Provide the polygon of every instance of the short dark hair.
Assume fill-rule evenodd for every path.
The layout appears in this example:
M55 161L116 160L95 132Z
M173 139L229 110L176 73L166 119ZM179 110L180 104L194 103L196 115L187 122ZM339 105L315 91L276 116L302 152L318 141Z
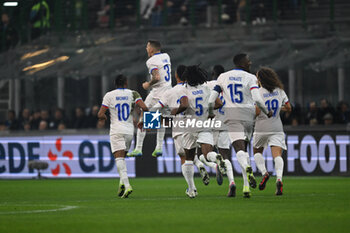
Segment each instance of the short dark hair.
M221 65L215 65L213 68L213 76L215 76L217 78L220 74L225 72L225 70L223 66Z
M242 64L242 63L247 56L248 55L244 53L240 53L240 54L235 55L233 59L233 63L237 66L241 66Z
M161 50L161 43L159 41L153 40L148 40L148 43L154 48L158 50Z
M120 74L116 76L114 83L115 86L118 87L124 86L127 80L127 77L125 75L121 74Z
M183 75L184 71L185 73L186 67L185 65L179 65L176 70L176 72L178 76L181 81L185 81L185 78L184 80Z

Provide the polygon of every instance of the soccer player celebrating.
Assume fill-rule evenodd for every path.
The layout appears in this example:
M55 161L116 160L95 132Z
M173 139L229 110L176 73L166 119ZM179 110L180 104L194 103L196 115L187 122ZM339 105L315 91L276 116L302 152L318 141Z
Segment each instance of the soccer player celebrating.
M146 99L145 103L148 108L152 108L157 103L164 92L168 91L171 87L171 67L170 58L167 53L161 53L161 45L159 41L149 40L146 47L146 50L149 58L146 63L150 76L150 81L144 82L142 85L145 90L152 89ZM135 149L127 156L142 156L142 151L143 143L146 133L143 129L138 129L137 134L137 139ZM152 155L155 157L162 156L162 149L163 141L165 133L165 128L161 127L160 129L157 129L157 142L156 147Z
M285 136L283 130L283 126L280 117L280 110L284 111L291 112L291 106L289 103L288 98L283 89L283 85L279 79L277 74L270 68L262 68L257 72L257 76L260 87L259 92L268 109L273 111L273 115L269 119L265 114L261 114L260 108L256 108L257 119L256 117L255 128L253 136L254 156L257 167L264 177L259 185L259 190L264 190L267 182L269 178L269 174L266 169L264 159L262 155L264 149L268 144L271 148L272 155L274 159L277 178L276 179L276 195L283 195L283 187L282 178L284 162L281 156L282 154L282 149L286 151Z
M206 81L206 73L198 66L188 66L184 72L183 77L187 81L185 93L180 100L180 107L172 109L171 113L174 115L179 114L185 111L185 115L191 117L197 121L203 121L207 120L209 116L208 109L208 102L210 95L210 89L207 85L203 85ZM192 128L194 129L189 128L183 135L183 146L185 153L186 160L183 166L183 172L188 185L188 189L187 194L190 198L194 198L196 195L195 189L196 190L193 177L194 173L193 163L195 156L197 144L198 142L200 144L202 151L208 161L217 163L221 172L224 174L226 173L226 166L222 156L213 151L212 152L213 138L211 129L199 128Z
M227 169L227 175L229 182L229 191L227 195L229 197L234 197L236 194L236 188L234 180L233 170L232 165L230 161L231 160L230 145L230 141L228 133L227 128L224 123L225 121L225 114L224 110L225 100L220 92L220 100L223 102L223 106L219 109L215 111L215 119L221 121L222 125L220 129L213 128L214 145L218 148L218 152L223 156ZM223 66L219 65L215 65L212 72L212 81L207 82L207 84L212 91L216 85L217 81L216 80L220 74L225 72ZM223 183L221 172L216 168L217 180L219 185ZM202 158L204 157L199 157Z
M252 135L253 131L255 116L255 104L266 114L271 116L273 112L269 112L265 106L258 89L257 79L256 76L250 73L251 62L247 54L237 54L233 60L236 68L221 74L217 80L217 84L211 94L209 102L210 104L210 111L212 111L215 100L222 91L226 105L225 112L226 118L226 122L229 132L229 137L236 152L237 159L242 169L242 174L244 182L243 191L244 197L250 197L251 195L249 186L256 188L256 181L251 168L249 159L249 155L247 152L247 145Z
M178 107L181 99L184 95L185 87L185 81L183 78L183 74L186 68L187 67L183 65L179 65L176 70L175 75L177 81L177 85L176 85L164 94L156 105L149 110L151 111L155 111L159 109L169 107L167 108L173 109ZM175 148L176 151L181 158L182 170L184 177L186 178L184 171L185 156L185 152L183 148L183 137L184 129L179 128L177 123L176 126L172 128L172 136L174 140ZM209 175L206 170L202 162L196 157L194 159L194 164L198 169L202 178L203 184L208 185L210 180ZM176 116L172 119L172 122L184 121L186 117L183 113ZM197 193L196 190L195 188L195 193Z
M104 122L107 118L105 114L108 108L111 118L110 123L110 138L111 150L115 158L116 163L120 178L118 194L121 198L127 198L133 191L128 179L125 158L126 152L129 150L131 142L133 138L134 131L133 118L133 110L135 104L144 111L149 111L138 92L127 89L127 78L123 75L118 75L115 79L115 83L116 89L107 93L106 94L103 99L102 105L98 113L98 117L100 121Z

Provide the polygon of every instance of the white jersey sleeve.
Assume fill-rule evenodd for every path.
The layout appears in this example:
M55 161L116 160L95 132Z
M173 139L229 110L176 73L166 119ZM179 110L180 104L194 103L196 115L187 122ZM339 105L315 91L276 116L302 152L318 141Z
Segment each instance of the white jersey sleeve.
M186 84L180 83L175 86L163 94L159 101L159 103L163 108L166 107L170 108L170 110L179 107L181 98L186 97L187 97L185 85ZM172 137L174 138L179 135L183 134L184 130L180 128L177 126L173 126L172 131ZM185 116L184 117L184 113L183 113L176 115L173 119L174 123L176 121L183 120Z
M249 77L248 82L247 84L250 90L255 89L259 89L258 83L257 79L255 75L250 74L248 77Z
M226 102L222 94L222 92L220 92L218 98L222 101L223 105L222 107L216 110L214 110L215 118L216 120L220 120L222 122L222 126L226 120L225 115L225 106ZM217 80L214 80L207 82L207 86L209 87L211 91L214 90L218 83Z
M289 99L284 90L281 90L282 104L283 105L287 104L288 102L289 104Z
M111 107L110 100L111 96L110 98L110 92L108 92L108 94L107 92L103 98L102 105L102 106L109 109Z

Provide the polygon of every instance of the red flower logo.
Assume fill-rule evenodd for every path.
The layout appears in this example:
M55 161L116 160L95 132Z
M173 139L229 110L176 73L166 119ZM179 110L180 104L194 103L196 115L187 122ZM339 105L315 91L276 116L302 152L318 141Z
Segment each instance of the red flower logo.
M61 142L62 138L58 138L56 141L55 146L57 151L60 152L61 152L62 148L62 144ZM58 156L57 155L57 154L52 153L51 149L50 149L47 156L52 161L56 161ZM70 167L65 163L63 162L62 164L64 168L65 172L69 177L72 173ZM55 169L51 169L51 172L53 176L57 176L60 172L60 164L57 164L56 168ZM71 161L73 158L73 153L70 151L64 151L62 155L65 157L68 157Z

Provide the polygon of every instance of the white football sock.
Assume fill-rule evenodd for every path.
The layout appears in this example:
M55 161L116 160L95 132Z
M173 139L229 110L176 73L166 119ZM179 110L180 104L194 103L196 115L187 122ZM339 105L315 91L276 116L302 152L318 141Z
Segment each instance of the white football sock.
M226 170L227 174L226 172L229 182L229 184L230 184L235 181L234 180L233 170L231 162L227 159L224 160L226 166L227 172Z
M117 168L120 178L120 183L125 185L126 188L129 188L130 186L128 178L127 173L126 163L124 158L117 158L115 159L117 167Z
M254 157L255 163L257 167L262 174L264 176L267 171L266 169L265 162L265 161L261 153L258 153L254 154Z
M186 163L182 164L181 169L182 167L182 173L185 179L187 184L188 184L188 180L186 175L185 164Z
M244 187L245 186L249 186L249 184L246 172L242 167L241 165L242 174Z
M185 177L185 179L188 184L189 191L192 191L196 189L195 187L194 180L194 172L193 161L187 160L186 159L185 164L182 165L183 173Z
M248 153L245 152L241 150L237 152L236 155L238 161L240 165L243 168L244 172L249 164L248 163L248 159L246 158L249 158Z
M213 162L208 162L205 158L203 154L199 156L200 161L204 163L205 165L214 169L216 169L217 164Z
M213 151L209 152L207 155L207 159L208 161L216 163L216 161L217 153Z
M248 152L244 152L246 153L246 157L248 166L251 166L250 156Z
M276 178L277 180L281 180L282 182L282 178L283 172L284 162L281 156L276 156L278 157L274 158L275 166L276 174Z
M195 155L194 161L193 161L195 166L199 169L200 167L204 167L204 164L199 160L197 155Z
M143 143L144 139L146 135L146 131L144 130L142 130L138 129L137 132L137 136L135 150L137 150L142 151Z
M165 128L163 127L159 128L161 129L157 129L157 140L156 149L158 150L162 150L164 137L165 135Z

